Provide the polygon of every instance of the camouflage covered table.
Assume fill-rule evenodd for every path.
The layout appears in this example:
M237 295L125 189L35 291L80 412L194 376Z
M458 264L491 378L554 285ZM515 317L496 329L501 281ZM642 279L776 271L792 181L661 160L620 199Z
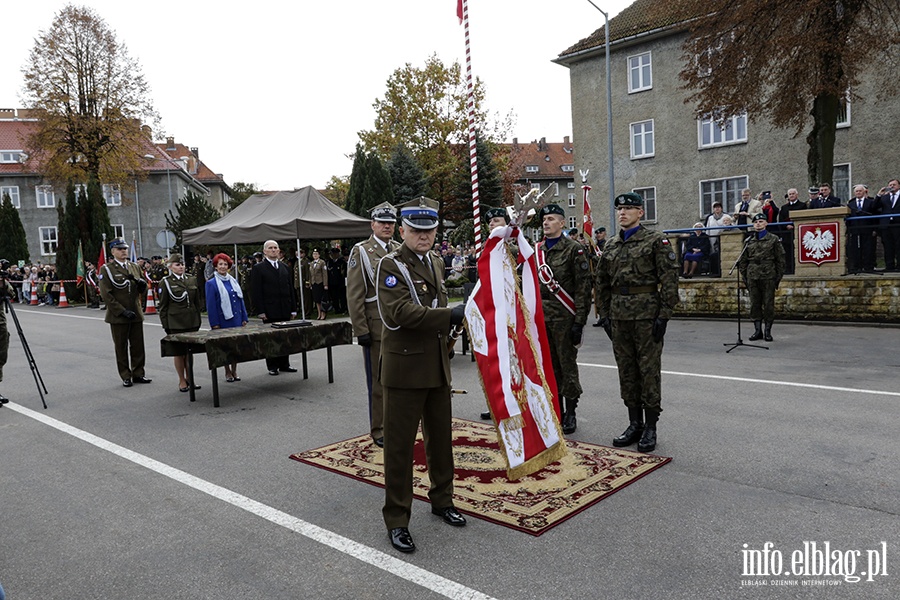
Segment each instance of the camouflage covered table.
M274 328L271 324L252 323L244 327L171 334L161 339L161 353L163 357L187 354L190 383L193 384L193 354L206 353L208 365L212 378L214 406L218 408L219 402L216 369L232 362L247 362L272 357L301 353L303 358L303 378L308 378L306 352L323 348L327 349L329 383L333 383L332 345L352 344L352 328L350 322L334 321L299 327ZM193 385L191 385L191 401L195 400Z

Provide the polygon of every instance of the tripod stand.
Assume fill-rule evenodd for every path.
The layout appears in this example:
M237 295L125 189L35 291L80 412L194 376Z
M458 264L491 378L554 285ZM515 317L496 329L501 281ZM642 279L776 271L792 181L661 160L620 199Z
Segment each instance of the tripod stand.
M0 298L0 302L4 305L0 310L4 309L11 315L20 339L31 371L38 389L44 410L48 408L43 394L48 392L39 371L17 316L13 308L7 295L3 294Z
M729 275L736 271L737 275L736 282L737 320L737 341L734 343L724 343L723 345L727 347L730 346L726 352L729 353L737 347L742 346L765 349L769 349L769 347L760 345L750 344L745 344L742 339L741 334L741 315L740 286L741 280L740 271L737 267L740 261L747 249L747 242L750 238L748 237L743 244L741 252L729 271Z

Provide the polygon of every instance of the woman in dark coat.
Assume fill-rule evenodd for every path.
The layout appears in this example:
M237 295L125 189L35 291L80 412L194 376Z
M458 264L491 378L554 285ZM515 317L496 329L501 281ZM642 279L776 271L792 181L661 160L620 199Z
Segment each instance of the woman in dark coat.
M172 254L169 259L169 275L163 278L159 283L159 315L166 334L193 332L199 330L201 322L201 309L200 290L196 280L193 276L185 275L185 265L180 254ZM179 391L184 392L189 391L188 373L186 357L183 355L174 357L174 366L179 379ZM195 385L195 389L201 388Z
M215 269L213 277L207 281L205 289L208 320L212 329L240 327L246 326L249 319L243 299L244 295L238 281L228 272L234 262L226 253L221 253L212 258ZM240 381L236 371L236 362L224 366L226 381L230 383Z
M694 229L684 244L685 251L683 255L683 271L682 276L689 279L695 275L699 264L704 258L709 257L711 250L711 246L709 237L703 229L703 224L698 222L693 225Z
M312 256L313 260L309 263L310 280L312 288L312 298L318 309L318 315L317 320L325 320L326 314L322 307L322 303L325 297L325 293L328 288L326 265L325 261L320 258L320 254L318 250L313 250Z

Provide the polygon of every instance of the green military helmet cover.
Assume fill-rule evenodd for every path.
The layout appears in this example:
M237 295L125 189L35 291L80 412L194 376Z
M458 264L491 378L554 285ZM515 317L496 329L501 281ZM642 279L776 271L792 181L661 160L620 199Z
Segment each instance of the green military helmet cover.
M614 200L614 206L617 207L626 206L643 207L644 200L639 194L632 192L628 192L618 195Z

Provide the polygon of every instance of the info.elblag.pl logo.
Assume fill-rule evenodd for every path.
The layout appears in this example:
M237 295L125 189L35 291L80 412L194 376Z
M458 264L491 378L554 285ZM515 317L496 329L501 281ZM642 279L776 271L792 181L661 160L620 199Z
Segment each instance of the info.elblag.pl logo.
M741 586L835 586L843 583L872 582L879 578L888 576L887 563L887 544L884 540L873 549L847 549L833 548L830 542L803 541L802 547L790 551L777 548L773 542L765 542L761 548L754 549L747 544L742 545L742 577Z

